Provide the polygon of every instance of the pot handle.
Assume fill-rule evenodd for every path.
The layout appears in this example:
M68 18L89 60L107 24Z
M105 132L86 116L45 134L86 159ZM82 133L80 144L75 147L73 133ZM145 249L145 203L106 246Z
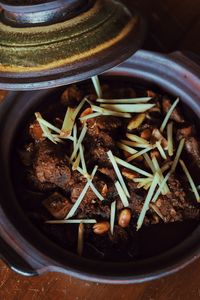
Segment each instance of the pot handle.
M0 258L14 271L22 275L27 276L31 276L38 275L36 271L22 258L1 238L0 239Z

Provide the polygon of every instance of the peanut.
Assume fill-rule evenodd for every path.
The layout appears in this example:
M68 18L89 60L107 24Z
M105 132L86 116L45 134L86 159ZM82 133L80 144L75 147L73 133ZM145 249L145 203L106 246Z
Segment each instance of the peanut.
M95 224L93 227L94 234L95 233L99 235L103 234L107 232L108 232L108 231L110 227L110 226L109 222L105 221L104 222L100 222Z
M124 228L128 227L131 220L131 213L130 209L125 208L125 209L122 210L119 215L118 221L118 225L122 227L123 228Z

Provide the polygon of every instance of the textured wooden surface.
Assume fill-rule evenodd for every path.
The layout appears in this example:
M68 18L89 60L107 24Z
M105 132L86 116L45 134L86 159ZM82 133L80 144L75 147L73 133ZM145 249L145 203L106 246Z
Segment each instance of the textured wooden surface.
M39 277L31 278L25 278L9 270L3 262L0 262L0 300L33 300L47 299L52 300L56 299L83 300L96 300L105 299L116 300L120 299L133 300L196 300L200 299L200 261L196 261L195 263L178 273L159 280L142 284L123 286L99 285L81 281L61 274L47 274ZM145 44L145 48L158 51L170 52L177 50L188 50L200 54L200 40L199 36L200 30L200 0L124 0L124 2L132 6L133 2L142 11L149 21L149 32Z

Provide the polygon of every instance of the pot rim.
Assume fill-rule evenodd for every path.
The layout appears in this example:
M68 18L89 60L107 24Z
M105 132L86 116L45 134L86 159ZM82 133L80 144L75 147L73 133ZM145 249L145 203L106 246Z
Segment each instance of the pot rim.
M132 283L137 283L159 278L166 275L173 273L180 270L200 256L200 244L197 240L200 234L200 226L195 229L191 236L184 240L186 253L185 252L174 261L163 267L156 266L155 270L151 272L147 272L139 275L131 275L97 274L96 270L100 263L92 263L93 269L88 272L76 266L63 266L61 262L56 261L50 256L36 248L34 244L29 243L14 226L7 217L0 206L0 222L1 226L0 231L0 235L4 240L8 241L9 246L15 250L24 260L29 262L30 266L40 274L49 271L56 271L68 274L78 278L97 282L117 284L121 283L125 284ZM105 76L129 76L134 79L139 78L149 82L153 83L166 90L166 82L168 82L168 90L171 93L179 91L177 95L182 97L197 115L200 115L200 99L197 97L200 92L200 80L199 82L200 67L186 57L179 53L168 55L163 55L147 51L138 51L132 58L111 70L104 73ZM9 111L15 109L16 103L10 107L15 97L19 97L25 93L19 93L15 92L10 94L10 100L4 102L0 110L0 115ZM89 261L91 266L91 261L84 258L78 258L75 254L67 253L71 257L76 258L76 264L83 263L86 265ZM167 252L168 255L175 250L178 251L182 244L182 243ZM152 258L153 262L157 258L157 264L164 254ZM13 233L18 240L17 244L12 240ZM161 77L164 69L168 69L168 73ZM47 93L47 91L39 91L41 97ZM38 92L29 92L30 97ZM192 245L192 238L196 240ZM120 266L120 263L115 263L115 265ZM172 76L175 71L176 77ZM107 266L112 264L105 263ZM184 84L184 92L182 89ZM49 93L53 92L50 89Z

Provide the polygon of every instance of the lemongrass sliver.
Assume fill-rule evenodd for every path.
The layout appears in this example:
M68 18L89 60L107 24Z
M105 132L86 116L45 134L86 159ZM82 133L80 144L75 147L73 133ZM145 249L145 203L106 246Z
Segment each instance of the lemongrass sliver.
M102 92L98 76L94 76L91 78L95 89L96 93L99 99L100 98L102 97Z
M176 100L170 108L166 115L160 128L160 131L163 132L168 122L173 111L179 102L179 98L176 99Z
M152 171L154 174L155 172L155 168L152 162L152 161L147 153L144 153L143 155L149 167Z
M100 103L108 103L115 104L113 103L120 104L132 104L145 103L151 100L153 98L149 97L140 97L142 98L137 98L121 99L106 99L98 98L96 101Z
M110 231L113 236L114 230L115 217L116 211L116 201L113 201L111 204L110 220Z
M40 122L39 123L43 124L43 125L52 130L55 131L55 132L60 134L61 130L49 122L42 118L43 117L39 114L38 116L38 113L35 113L37 120L37 121L39 120Z
M126 185L124 181L123 177L119 168L111 150L110 149L107 153L110 160L112 164L116 174L121 185L127 197L130 197L130 195Z
M169 172L165 177L159 187L154 196L152 200L152 202L156 202L158 198L162 192L164 188L164 187L168 180L171 174L171 172Z
M115 186L122 202L124 206L124 207L128 207L129 205L128 199L124 191L119 182L120 181L116 181L115 184Z
M148 177L152 177L152 174L149 173L129 163L128 163L125 161L115 156L114 157L116 161L118 165L119 164L127 168L140 174Z
M192 190L194 194L197 201L198 202L200 203L200 196L193 180L190 174L188 169L185 164L183 160L180 159L179 161L184 172L190 184Z
M121 143L131 147L134 147L135 146L135 142L128 140L120 140Z
M141 227L142 226L147 210L148 212L149 206L149 205L153 196L153 194L155 190L159 180L158 178L158 174L156 173L154 176L152 183L149 190L146 198L144 202L144 204L140 213L137 223L137 232Z
M87 119L95 118L101 116L101 113L99 112L95 112L97 113L94 113L84 116L80 118L78 118L82 121L89 120Z
M79 165L76 170L83 176L88 179L91 179L91 176L87 173L85 173L82 169L82 167L81 169Z
M73 216L78 208L80 204L85 196L89 187L90 187L90 181L92 181L93 177L94 177L96 172L98 168L98 166L95 166L93 170L91 175L91 179L89 179L82 191L75 203L72 207L69 212L65 218L65 219L69 219L69 218L73 217Z
M70 158L70 161L72 161L75 157L78 150L80 146L80 145L82 142L86 134L87 130L87 127L85 123L84 125L81 132L78 140L74 149Z
M108 109L114 111L125 113L139 113L144 112L150 109L156 105L154 104L101 104L100 107Z
M161 144L158 140L156 143L156 146L160 154L163 159L167 159L167 157L164 150L163 149Z
M94 219L71 219L69 220L50 220L45 222L45 223L52 224L78 224L82 223L87 224L94 224L98 222Z
M71 135L72 129L74 124L74 120L73 115L75 111L75 108L68 107L66 112L62 127L60 135L63 136L67 136Z
M185 143L185 139L184 138L180 140L179 145L177 150L176 155L171 168L171 172L175 172L178 162L182 153L183 148Z
M120 142L117 142L116 144L118 147L119 148L131 154L136 154L138 151L134 149L129 146L126 145Z
M41 118L37 118L37 120L39 124L41 129L42 129L43 135L43 136L48 138L49 140L55 144L57 144L57 141L56 143L55 139L51 133L51 132L48 127L43 124L40 122L42 117ZM40 113L36 113L36 115L35 113L36 117L39 116L41 116Z
M84 156L84 150L82 144L80 144L79 147L81 161L81 165L82 165L83 172L87 173L87 169Z
M73 127L73 148L75 148L77 141L77 127L76 122Z
M83 252L84 244L84 224L81 222L79 225L78 232L78 236L77 251L78 255L80 255L81 256Z
M149 142L146 140L134 134L127 133L126 136L126 137L130 139L131 141L136 142L140 144L148 144L146 145L150 146Z
M152 181L152 176L151 178L147 177L149 178L134 178L133 181L137 183L145 183L145 184Z
M75 108L73 116L73 117L74 122L76 118L82 108L86 101L86 98L83 98L82 100L76 108Z
M148 149L144 149L134 154L126 159L127 162L130 162L140 156L141 156L146 153L150 151L152 148L146 148Z
M170 122L167 126L167 131L168 147L168 152L169 156L173 156L173 122Z
M78 169L80 162L81 159L80 152L77 156L77 157L72 166L72 170L74 171Z
M104 198L100 193L92 182L90 182L90 187L95 195L96 195L99 200L102 201L104 200Z
M131 118L131 114L129 113L124 113L110 110L99 107L100 106L91 105L91 107L93 111L101 113L103 115L109 115L121 117L126 118Z

